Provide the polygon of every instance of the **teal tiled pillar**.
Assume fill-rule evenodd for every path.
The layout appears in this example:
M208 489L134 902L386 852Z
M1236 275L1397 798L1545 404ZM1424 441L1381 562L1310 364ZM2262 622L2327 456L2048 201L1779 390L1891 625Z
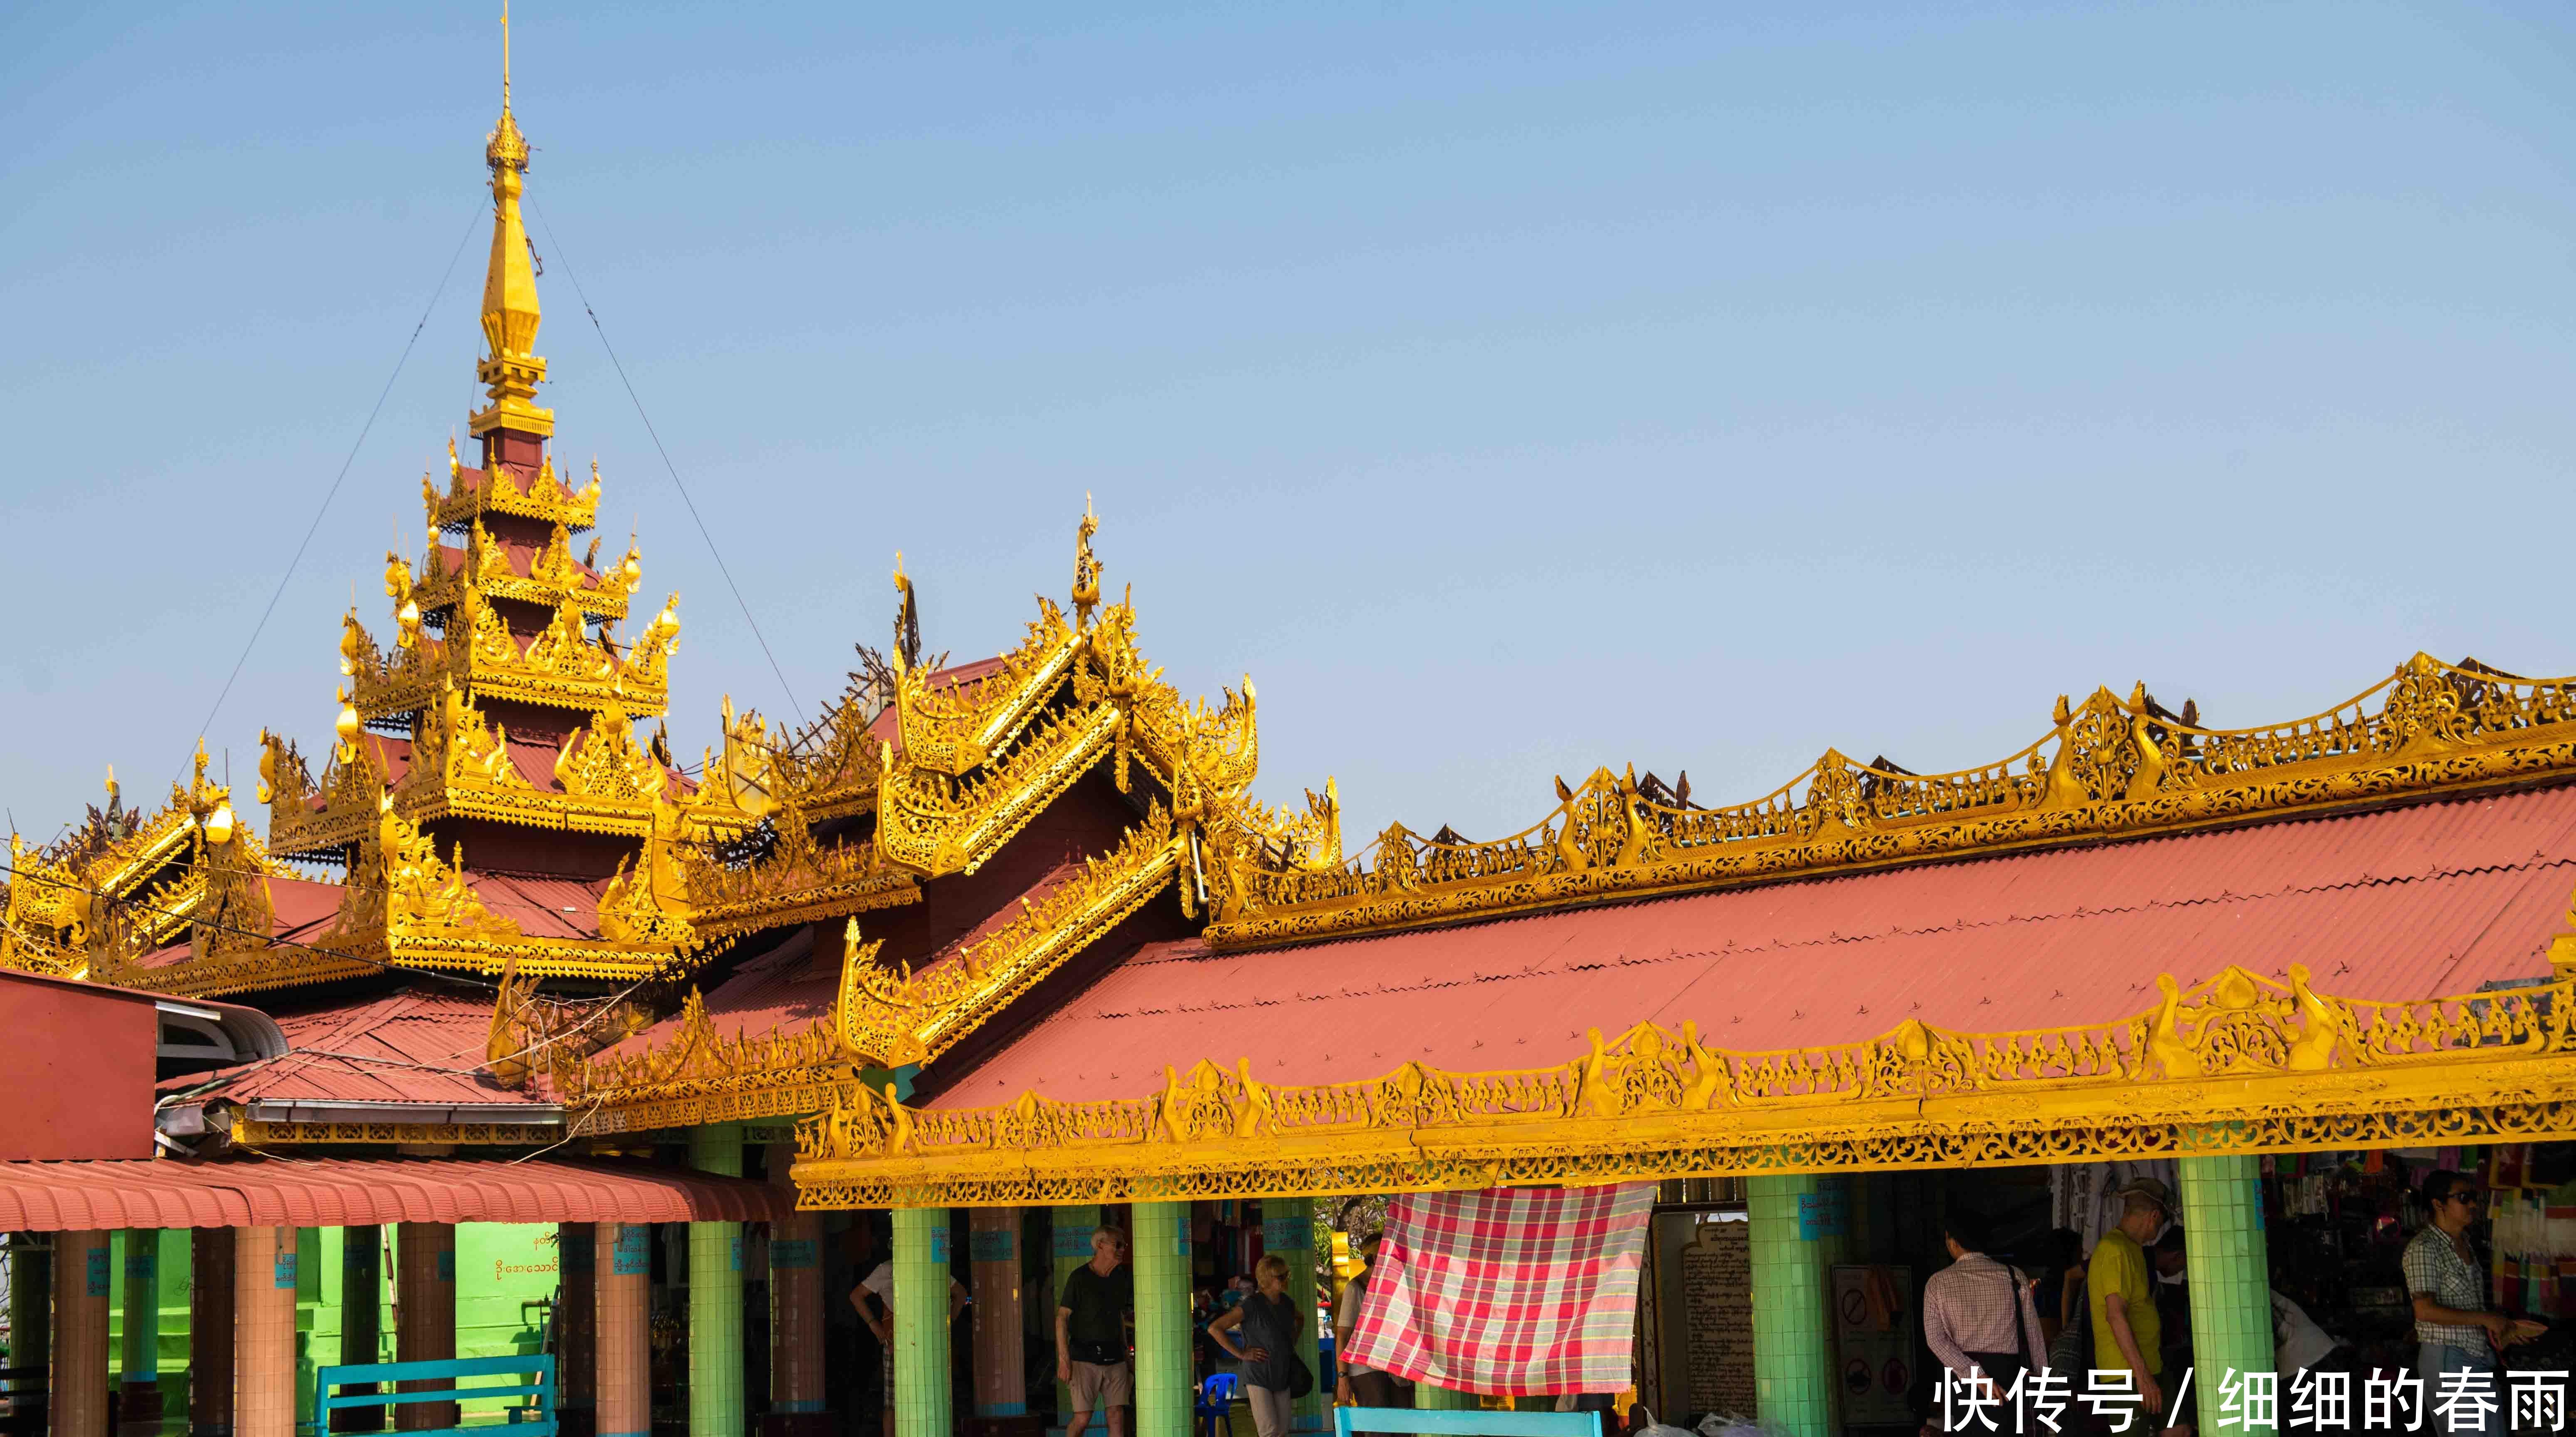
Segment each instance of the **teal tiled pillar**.
M2275 1370L2267 1254L2258 1160L2250 1154L2179 1158L2179 1219L2185 1230L2197 1426L2204 1433L2243 1433L2242 1411L2222 1421L2224 1374ZM2161 1380L2170 1401L2176 1375L2169 1373ZM2283 1389L2277 1397L2285 1405L2289 1394Z
M945 1208L898 1209L891 1214L893 1247L896 1437L949 1437L953 1429L950 1342L950 1289L949 1214Z
M742 1225L732 1222L693 1222L689 1224L688 1430L691 1437L745 1437L747 1425L744 1370ZM698 1170L738 1177L742 1171L742 1136L738 1124L701 1125L690 1130L690 1165Z
M133 1229L123 1233L119 1418L122 1423L157 1426L164 1412L159 1386L160 1266L161 1231L154 1229Z
M1064 1290L1073 1270L1089 1262L1093 1254L1092 1234L1102 1220L1099 1205L1062 1205L1049 1208L1050 1228L1053 1254L1052 1285L1044 1295L1041 1307L1041 1330L1051 1335ZM1057 1418L1059 1426L1073 1409L1070 1385L1060 1380L1055 1385ZM1095 1421L1106 1425L1106 1414L1094 1414ZM1052 1371L1053 1357L1047 1358Z
M1132 1208L1134 1231L1131 1236L1135 1298L1135 1390L1137 1437L1189 1437L1193 1420L1191 1344L1191 1259L1187 1202L1136 1202Z
M1824 1437L1831 1430L1833 1365L1828 1340L1822 1246L1828 1205L1817 1177L1803 1175L1754 1177L1747 1180L1757 1415L1764 1427L1794 1437Z

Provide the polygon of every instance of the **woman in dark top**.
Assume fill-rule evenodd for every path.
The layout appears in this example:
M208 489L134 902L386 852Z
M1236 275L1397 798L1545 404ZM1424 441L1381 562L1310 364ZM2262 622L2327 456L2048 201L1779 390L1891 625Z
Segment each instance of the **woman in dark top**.
M1285 1260L1275 1254L1265 1254L1256 1265L1256 1291L1210 1323L1207 1335L1242 1365L1240 1369L1260 1437L1287 1437L1292 1412L1291 1376L1299 1362L1296 1351L1300 1320L1314 1321L1286 1291L1289 1271Z

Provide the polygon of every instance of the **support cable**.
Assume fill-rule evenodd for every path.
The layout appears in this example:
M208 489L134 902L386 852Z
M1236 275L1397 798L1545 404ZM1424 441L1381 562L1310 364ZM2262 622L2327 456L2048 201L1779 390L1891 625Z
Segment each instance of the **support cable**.
M643 406L637 392L606 336L605 332L540 204L531 195L527 203L535 209L558 259L562 263L589 318L680 495L791 706L794 722L804 723L803 707L796 697L718 547Z
M350 450L278 582L217 697L195 736L201 744L222 706L320 526L354 462L445 289L483 211L478 207L471 216L451 258Z

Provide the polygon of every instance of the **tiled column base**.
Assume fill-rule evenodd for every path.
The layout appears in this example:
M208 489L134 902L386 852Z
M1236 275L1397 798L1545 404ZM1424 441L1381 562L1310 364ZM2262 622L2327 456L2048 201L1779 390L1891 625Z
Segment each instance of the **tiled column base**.
M451 1361L456 1355L455 1228L450 1224L404 1223L397 1228L397 1361ZM395 1407L395 1427L399 1430L432 1430L457 1426L456 1402L419 1402ZM426 1390L455 1386L452 1381L397 1382L397 1390Z
M652 1227L645 1224L598 1223L595 1228L594 1264L597 1310L594 1338L596 1357L596 1437L650 1437L650 1278Z
M1092 1259L1091 1235L1102 1221L1098 1205L1065 1205L1048 1208L1053 1258L1051 1281L1046 1298L1047 1331L1053 1331L1053 1310L1073 1270ZM1055 1385L1055 1412L1060 1425L1072 1411L1071 1388L1060 1380ZM1093 1414L1093 1431L1105 1431L1105 1415Z
M109 1321L112 1286L110 1235L104 1230L58 1232L54 1237L52 1353L48 1426L49 1437L104 1437L109 1427Z
M1813 1222L1802 1223L1800 1198L1818 1199L1819 1182L1811 1176L1773 1176L1748 1179L1757 1416L1764 1426L1792 1437L1825 1437L1831 1426L1833 1365L1828 1345L1823 1269Z
M1477 1410L1480 1404L1476 1394L1447 1388L1438 1387L1428 1383L1416 1383L1415 1388L1415 1407L1422 1410Z
M2268 1281L2268 1258L2257 1157L2247 1155L2179 1158L2179 1220L2184 1227L2194 1373L2194 1401L2201 1433L2242 1433L2241 1412L2222 1421L2225 1373L2272 1372L2276 1365ZM2170 1400L2175 1376L2168 1373L2163 1383ZM2284 1412L2289 1393L2277 1393Z
M156 1428L164 1414L159 1379L159 1259L162 1233L156 1229L133 1229L123 1233L125 1250L121 1310L122 1342L118 1412L119 1423L149 1432Z
M299 1256L297 1228L260 1226L235 1230L234 1427L236 1437L295 1437L297 1416L296 1295Z
M1191 1266L1187 1202L1138 1202L1132 1206L1136 1357L1134 1375L1138 1437L1189 1437L1193 1420L1191 1344Z
M689 1437L744 1437L746 1418L742 1316L742 1227L734 1222L694 1222L689 1225ZM715 1123L690 1130L690 1166L732 1177L742 1172L742 1144L739 1126Z
M950 1377L950 1262L947 1209L899 1209L892 1214L895 1329L895 1389L896 1437L951 1437L953 1417Z
M337 1361L346 1365L375 1364L383 1359L381 1339L382 1301L382 1228L374 1224L342 1227L340 1261L341 1283L339 1310L341 1329ZM380 1433L388 1424L388 1409L380 1407L352 1407L331 1412L328 1428L333 1433ZM339 1389L345 1395L381 1390L380 1384L361 1384ZM309 1260L320 1260L323 1254L307 1254Z

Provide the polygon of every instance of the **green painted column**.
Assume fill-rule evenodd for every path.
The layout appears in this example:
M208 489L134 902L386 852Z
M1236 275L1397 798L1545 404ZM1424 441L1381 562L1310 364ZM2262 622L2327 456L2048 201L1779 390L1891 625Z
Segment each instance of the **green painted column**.
M896 1437L950 1437L953 1427L950 1345L950 1291L949 1214L945 1208L895 1210L892 1215L894 1307Z
M1308 1199L1264 1199L1263 1250L1280 1255L1289 1267L1288 1291L1303 1318L1298 1327L1297 1354L1317 1377L1314 1390L1294 1403L1291 1431L1322 1431L1332 1426L1326 1415L1332 1403L1334 1387L1321 1368L1315 1328L1316 1290L1313 1202Z
M689 1226L688 1430L691 1437L745 1437L747 1426L744 1365L742 1239L740 1224L732 1222L692 1222ZM698 1170L738 1177L742 1171L742 1136L737 1124L708 1124L690 1130L690 1164Z
M1831 1429L1833 1365L1830 1350L1821 1248L1829 1205L1815 1177L1802 1175L1755 1177L1748 1180L1748 1199L1757 1415L1764 1427L1795 1437L1823 1437Z
M119 1417L126 1423L157 1424L163 1412L159 1387L160 1267L160 1230L136 1229L123 1232Z
M2247 1431L2237 1420L2222 1421L2223 1374L2275 1370L2275 1354L2268 1282L2268 1258L2258 1160L2251 1154L2179 1158L2179 1219L2185 1230L2197 1427L2206 1434ZM2162 1379L2170 1399L2173 1373ZM2288 1392L2278 1393L2285 1413Z
M1102 1219L1098 1205L1068 1205L1049 1208L1053 1259L1052 1284L1041 1305L1041 1330L1049 1334L1049 1350L1052 1354L1052 1336L1065 1285L1072 1272L1089 1261L1092 1255L1091 1235ZM1055 1384L1057 1421L1059 1426L1072 1409L1070 1385L1060 1380ZM1094 1423L1106 1423L1105 1415L1094 1414Z
M1480 1409L1480 1402L1477 1394L1448 1388L1438 1387L1428 1383L1415 1383L1415 1408L1422 1410L1446 1410L1467 1411Z
M1193 1419L1191 1343L1191 1257L1187 1202L1137 1202L1132 1207L1134 1231L1131 1235L1135 1285L1135 1389L1137 1437L1190 1437Z

